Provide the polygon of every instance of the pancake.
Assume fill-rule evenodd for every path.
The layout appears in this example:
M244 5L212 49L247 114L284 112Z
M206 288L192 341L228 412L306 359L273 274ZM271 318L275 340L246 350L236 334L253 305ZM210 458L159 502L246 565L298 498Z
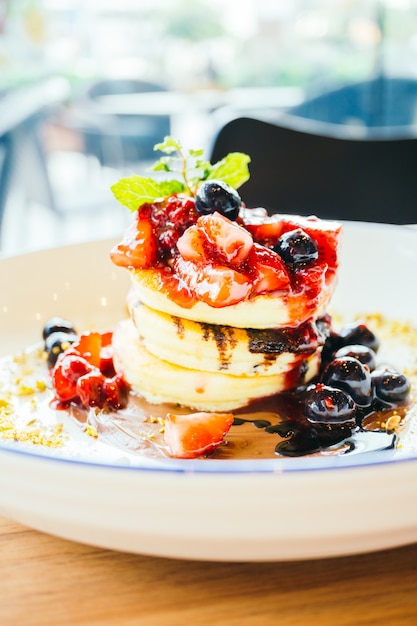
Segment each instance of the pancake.
M282 374L291 370L303 358L310 356L323 345L325 338L325 328L320 328L313 322L307 322L297 329L244 329L228 326L191 321L152 309L137 300L129 298L129 309L140 339L146 349L156 357L182 367L210 372L219 372L235 376L253 376Z
M318 318L324 314L334 291L335 281L327 284L323 277L316 297L311 299L303 294L297 293L292 294L272 292L260 295L223 307L214 307L201 300L190 300L184 299L184 305L180 305L180 298L174 299L173 289L167 289L160 269L131 270L133 297L142 302L152 309L171 315L202 323L230 326L238 328L255 328L259 329L296 327L312 318Z
M140 340L135 326L131 320L123 320L115 329L113 336L114 361L117 371L123 374L134 392L138 393L149 402L155 404L167 403L181 405L202 411L229 411L246 406L253 400L273 395L306 382L317 374L320 362L319 352L314 354L306 359L302 357L289 371L278 374L251 376L236 376L219 372L209 372L180 366L161 359L150 353Z

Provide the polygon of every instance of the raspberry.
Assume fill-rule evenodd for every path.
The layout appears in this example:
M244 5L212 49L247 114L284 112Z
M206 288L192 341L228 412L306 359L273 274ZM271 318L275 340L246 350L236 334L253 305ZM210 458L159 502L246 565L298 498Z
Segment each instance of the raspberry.
M76 389L77 387L77 394L82 404L86 407L97 407L101 408L103 405L103 389L105 378L99 371L92 371L78 379Z
M86 408L93 407L116 410L127 407L129 392L129 386L121 375L116 375L113 362L112 332L88 332L80 335L79 341L75 343L65 352L60 355L52 372L52 381L55 392L56 399L64 403L79 402Z

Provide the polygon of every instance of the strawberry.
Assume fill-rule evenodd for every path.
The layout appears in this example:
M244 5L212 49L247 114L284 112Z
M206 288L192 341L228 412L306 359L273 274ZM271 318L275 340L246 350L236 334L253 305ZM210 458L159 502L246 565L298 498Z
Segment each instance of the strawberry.
M78 379L76 387L78 396L84 407L102 407L104 403L103 390L103 386L105 379L99 370L94 370Z
M185 459L196 458L200 456L209 454L224 442L224 438L233 423L233 414L225 413L216 413L199 412L189 415L181 415L168 413L165 422L164 440L172 457Z
M189 227L177 241L177 248L183 259L198 262L204 262L207 258L207 256L204 247L206 240L202 231L197 225L194 225Z
M93 331L81 334L78 341L60 355L51 373L56 399L64 403L79 401L83 406L117 410L126 407L128 400L129 387L121 375L115 374L113 362L112 332L97 332Z
M113 361L114 352L112 344L108 345L102 345L100 352L100 360L99 369L106 377L110 377L114 376L115 372Z
M102 346L102 335L98 332L92 331L81 334L78 342L73 344L72 350L87 359L90 364L99 369L101 359L100 354Z
M319 260L326 263L331 270L337 268L337 252L341 231L341 226L338 222L326 220L321 220L315 217L306 217L287 215L281 215L277 214L270 217L261 216L257 219L248 217L248 220L245 226L252 235L255 241L271 248L276 243L283 233L293 230L298 227L310 236L317 244L319 255Z
M221 307L231 305L243 300L250 294L252 287L250 279L244 274L224 265L214 264L206 264L194 263L191 261L185 261L182 257L178 257L175 262L175 269L177 274L195 295L198 299L213 307Z
M327 266L325 263L315 263L313 266L299 269L294 276L293 282L294 292L303 292L311 301L319 296L325 289L325 285Z
M212 214L201 216L197 222L197 227L202 230L211 248L214 248L212 256L217 257L220 263L225 262L237 266L245 262L253 246L253 240L251 235L248 231L217 212Z
M78 379L92 371L93 367L82 357L72 354L62 353L52 371L52 381L57 399L63 402L67 402L76 399L77 395L77 383Z
M130 387L124 379L122 375L116 373L112 378L106 377L103 383L102 390L104 405L108 409L119 410L127 406Z
M326 287L326 277L327 265L322 263L318 263L308 268L302 268L294 274L293 283L293 287L296 297L292 299L291 306L291 319L302 319L307 317L309 311L313 314L316 310L319 300L324 301L328 297L329 293Z
M261 293L277 291L287 291L290 287L290 280L287 267L279 255L272 250L255 243L250 256L250 262L257 272L257 276L254 282L254 293Z
M141 269L152 267L157 260L157 240L153 230L151 219L147 217L140 217L127 228L121 243L117 244L110 252L110 257L115 265L128 268Z

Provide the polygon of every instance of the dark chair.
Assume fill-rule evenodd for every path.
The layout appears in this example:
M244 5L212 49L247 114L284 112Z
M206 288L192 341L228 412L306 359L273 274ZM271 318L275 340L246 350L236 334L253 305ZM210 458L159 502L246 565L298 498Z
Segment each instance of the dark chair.
M250 118L237 118L226 123L216 134L211 149L210 159L213 163L233 151L245 152L251 156L250 179L239 191L247 206L264 206L270 213L275 212L308 215L312 214L325 218L404 224L417 222L417 136L389 136L368 134L364 137L353 137L334 126L305 120L301 122L295 118L283 115L280 123L272 123Z

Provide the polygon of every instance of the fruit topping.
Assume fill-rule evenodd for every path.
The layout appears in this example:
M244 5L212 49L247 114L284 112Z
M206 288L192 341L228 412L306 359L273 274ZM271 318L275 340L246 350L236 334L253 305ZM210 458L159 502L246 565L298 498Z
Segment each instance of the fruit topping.
M241 197L236 190L226 183L218 180L210 180L202 183L199 187L196 193L196 209L199 214L206 215L217 212L231 220L236 220L239 215L239 210L242 205Z
M60 353L51 372L51 379L57 401L66 404L72 402L81 403L85 408L94 407L117 410L125 407L128 401L129 387L121 375L116 374L113 364L112 341L112 332L97 332L93 331L84 333L64 351Z
M328 364L324 370L322 377L322 381L326 384L337 388L343 390L348 393L359 406L369 406L373 398L371 376L368 368L355 358L351 357L336 358Z
M338 265L338 258L337 254L341 228L341 224L337 222L329 220L321 220L316 217L307 217L277 214L270 216L258 209L253 210L249 209L245 209L242 213L242 218L245 223L245 227L250 231L255 241L265 246L273 248L283 234L289 231L300 229L309 236L316 243L318 252L318 258L327 264L329 270L336 270Z
M273 247L274 251L278 253L287 264L291 266L309 263L318 259L318 250L317 243L306 233L300 228L288 231L281 236Z
M137 220L128 227L121 242L111 250L110 255L111 259L116 265L129 268L141 269L151 267L157 260L157 240L150 219L139 216Z
M355 358L360 361L363 365L367 366L371 372L375 369L376 363L376 355L374 351L370 348L366 346L358 344L353 345L348 345L341 348L334 353L333 358L337 359L346 357L346 356Z
M187 229L177 242L178 251L183 258L195 261L208 262L212 260L237 266L245 262L253 246L253 241L250 232L216 212L210 215L200 217L195 225Z
M359 360L373 369L371 360L375 357L379 347L379 340L373 332L364 322L360 321L344 325L339 332L331 331L327 339L323 349L322 358L323 364L325 364L334 357L339 350L345 347L347 351L352 349L356 350L362 350L357 346L364 346L372 352L366 356L364 351L361 351L361 357ZM356 356L343 353L337 356ZM371 363L371 365L366 361L368 358Z
M60 317L53 317L47 321L42 330L42 337L44 341L44 349L47 356L47 362L49 367L53 367L60 353L61 353L68 349L78 338L77 333L72 323L69 321Z
M124 408L127 404L129 388L123 378L116 375L111 378L106 378L98 370L94 370L78 378L76 387L77 391L77 395L83 406L88 407L93 407L104 408L112 410L118 410Z
M304 413L312 428L311 437L316 438L320 447L326 447L342 441L350 436L356 427L356 405L351 396L340 389L320 383L319 384L308 387L306 393L304 403Z
M337 425L345 425L353 429L356 425L355 414L356 410L356 406L351 396L340 389L320 383L307 388L304 405L307 419L313 424L322 424L331 427Z
M249 178L248 164L250 160L248 156L240 153L232 153L214 165L203 160L201 151L190 150L187 154L175 139L168 137L154 148L166 154L155 165L154 170L170 172L169 180L161 181L135 176L119 181L112 189L117 199L136 213L136 221L128 228L122 241L111 250L110 257L115 264L133 270L158 269L162 287L176 303L181 291L181 301L186 297L188 306L213 289L214 278L226 284L227 295L218 287L219 296L207 296L203 301L219 307L238 303L237 293L241 299L276 292L287 292L299 301L290 311L294 324L303 322L329 299L333 285L338 262L338 247L341 224L317 219L283 215L270 216L261 208L246 209L236 189ZM194 264L199 275L210 283L210 290L193 287L199 282L190 278L191 266L183 262ZM238 280L235 288L230 284L234 276ZM189 292L184 294L184 284ZM174 177L179 174L181 180Z
M72 335L77 335L76 331L72 323L64 318L58 317L53 317L47 321L43 328L42 337L45 341L49 335L59 332L66 333Z
M197 224L203 231L208 242L213 249L213 257L225 262L235 266L243 264L246 260L253 245L253 240L249 232L243 228L220 214L216 213L199 218Z
M253 292L257 294L278 291L287 291L290 287L290 280L288 270L281 257L271 250L255 243L250 253L250 265L255 268L256 272L253 285Z
M196 458L203 455L207 455L211 453L224 442L224 437L232 426L234 418L233 414L227 413L213 413L199 412L188 415L181 415L168 413L165 422L164 439L167 446L171 457L187 459Z
M44 343L44 349L47 355L47 364L51 367L55 364L59 355L70 347L78 339L78 335L74 333L61 331L56 331L47 336Z
M52 381L55 393L57 399L63 402L69 402L76 399L77 395L77 382L79 378L89 373L94 369L88 362L88 361L79 355L73 354L64 354L58 360L57 364L52 371Z
M376 353L379 347L379 340L364 322L356 322L354 323L343 326L338 335L337 342L340 347L355 344L359 344L372 349Z
M177 274L189 289L196 295L198 299L213 307L221 307L234 304L243 300L250 295L252 287L250 280L245 274L239 272L228 266L219 264L203 264L186 261L180 256L176 261L174 266Z
M375 395L380 399L389 403L400 403L405 401L409 395L411 387L409 379L403 374L387 368L380 368L372 372L371 377L372 384L375 390Z

